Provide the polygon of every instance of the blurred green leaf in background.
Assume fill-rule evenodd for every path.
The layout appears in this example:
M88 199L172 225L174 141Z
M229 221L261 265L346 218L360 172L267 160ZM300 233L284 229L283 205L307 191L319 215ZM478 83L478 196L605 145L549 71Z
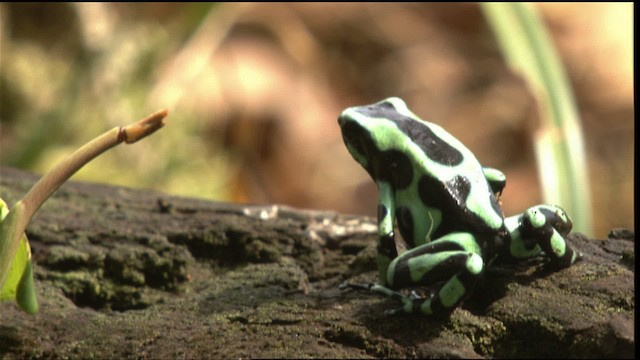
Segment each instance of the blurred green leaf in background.
M525 77L540 107L541 127L534 135L539 176L544 196L544 202L561 205L570 214L574 224L574 231L592 234L591 214L592 210L590 188L584 145L582 128L571 89L562 64L548 35L544 24L540 19L535 7L530 4L516 2L510 3L488 3L482 3L483 9L496 35L507 60L512 68Z

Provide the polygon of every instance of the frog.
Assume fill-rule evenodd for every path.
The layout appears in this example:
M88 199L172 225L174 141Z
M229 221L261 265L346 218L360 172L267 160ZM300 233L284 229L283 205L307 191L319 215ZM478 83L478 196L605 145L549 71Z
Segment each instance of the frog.
M405 102L398 97L390 97L374 104L350 107L340 114L338 121L344 143L354 160L361 165L375 183L378 191L376 258L378 281L365 284L343 283L339 287L366 290L388 296L400 302L400 307L386 310L385 314L412 313L433 316L448 316L470 295L482 280L487 268L495 262L520 262L540 257L555 272L573 265L583 256L572 249L565 239L572 229L572 221L565 211L558 205L538 205L530 207L520 214L504 217L499 200L506 185L506 177L502 171L482 165L473 153L455 137L438 125L421 119L410 110ZM395 236L396 224L407 248L402 254L398 253ZM430 289L426 295L419 294L414 290L406 296L400 290L420 287Z

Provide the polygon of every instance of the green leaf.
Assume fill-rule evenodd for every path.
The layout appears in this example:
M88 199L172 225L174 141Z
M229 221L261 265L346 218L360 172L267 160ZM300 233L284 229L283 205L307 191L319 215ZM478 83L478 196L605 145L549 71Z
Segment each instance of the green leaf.
M31 259L31 250L26 236L23 232L15 256L11 259L7 260L12 262L5 281L0 288L0 301L15 300L22 309L28 313L32 314L38 312L38 307L33 278L33 267ZM8 225L3 221L9 213L8 207L4 201L0 198L0 226ZM8 239L0 239L0 242L8 241Z
M541 127L537 130L534 139L540 179L545 202L561 205L572 217L574 230L588 234L592 233L592 202L582 128L578 111L568 77L565 72L563 64L543 21L533 4L516 2L512 3L485 2L481 5L510 67L524 77L537 101L541 116Z

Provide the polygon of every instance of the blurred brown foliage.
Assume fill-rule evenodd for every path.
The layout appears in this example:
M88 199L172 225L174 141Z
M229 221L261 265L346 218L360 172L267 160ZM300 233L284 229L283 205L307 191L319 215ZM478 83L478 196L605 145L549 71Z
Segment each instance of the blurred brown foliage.
M77 179L152 188L178 194L238 202L277 203L374 215L377 196L374 184L350 157L342 143L336 119L344 107L373 102L389 96L401 96L420 117L442 125L474 151L483 164L501 169L509 179L501 202L508 216L542 201L531 138L538 122L536 106L523 81L509 71L478 5L469 3L378 4L366 3L222 3L96 3L46 4L4 3L0 5L0 156L1 163L42 173L82 143L110 127L128 123L164 106L171 110L167 128L158 135L129 149L113 151L82 170ZM634 227L633 124L633 5L617 3L557 4L538 5L559 49L573 85L583 123L593 198L596 236L603 236L614 226Z

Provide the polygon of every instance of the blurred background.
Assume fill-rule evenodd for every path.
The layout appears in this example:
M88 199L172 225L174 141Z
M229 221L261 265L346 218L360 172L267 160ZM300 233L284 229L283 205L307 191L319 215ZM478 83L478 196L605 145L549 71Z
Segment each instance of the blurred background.
M170 110L167 127L142 142L113 149L82 169L73 179L161 190L176 195L252 204L281 203L303 208L330 209L345 213L375 215L377 199L375 185L344 148L336 119L343 108L375 102L390 96L401 96L421 118L440 124L469 147L484 165L501 169L509 179L501 200L505 214L512 215L543 201L532 140L539 118L535 102L523 80L509 70L479 6L472 3L375 4L275 3L73 3L65 4L1 3L0 10L0 164L43 174L65 156L93 137L113 127L131 123L162 107ZM603 239L612 227L634 227L634 176L633 3L549 3L536 4L560 53L572 85L583 124L593 205L594 235Z

